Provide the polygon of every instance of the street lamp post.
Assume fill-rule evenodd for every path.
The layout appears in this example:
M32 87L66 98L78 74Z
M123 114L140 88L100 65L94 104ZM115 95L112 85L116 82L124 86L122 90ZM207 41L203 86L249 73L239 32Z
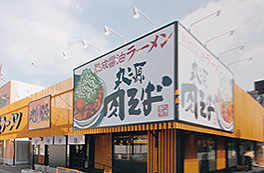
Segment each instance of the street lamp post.
M233 35L235 30L232 30L230 31L217 36L206 41L205 46L206 47L208 43L209 42L213 40L223 36L229 34L229 36Z
M83 39L81 40L84 48L87 48L87 44L88 44L94 47L100 51L101 53L102 50L97 46Z
M109 29L111 31L120 37L124 40L124 43L126 43L126 42L125 38L121 35L119 34L115 31L105 25L104 24L105 35L109 35L110 34Z
M69 57L66 55L70 55L82 61L84 60L72 54L68 53L67 54L64 50L62 53L64 58L67 59Z
M215 17L219 16L221 11L222 10L219 10L215 12L199 20L198 20L190 25L189 30L190 31L191 31L191 27L196 24L210 17L210 16L214 16L215 14Z
M219 60L220 56L221 55L228 52L238 49L239 50L243 50L245 46L238 46L240 47L236 47L232 49L230 49L226 51L219 53L217 57Z
M136 19L139 17L139 13L144 17L150 22L153 24L154 29L156 29L154 22L143 13L135 7L133 7L134 15L133 17Z
M252 61L253 58L251 56L250 58L246 58L241 60L235 61L228 64L227 68L231 67L229 66L240 62L247 61L249 62Z

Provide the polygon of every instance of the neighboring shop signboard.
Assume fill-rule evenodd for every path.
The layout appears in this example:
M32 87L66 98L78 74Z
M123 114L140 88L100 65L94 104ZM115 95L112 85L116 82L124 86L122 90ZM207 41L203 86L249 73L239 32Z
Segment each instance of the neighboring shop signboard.
M30 102L28 106L29 108L29 120L28 125L29 125L28 129L31 130L37 129L48 128L50 127L50 110L51 96L49 95L34 101Z
M180 25L179 24L178 37L178 85L180 93L180 99L178 120L200 125L214 128L232 132L234 128L233 101L233 74L216 58L199 42Z
M175 119L174 110L174 93L175 85L174 81L175 77L175 27L177 23L175 22L164 27L127 44L75 69L74 70L74 86L73 99L74 103L73 108L73 129L79 129L97 127L114 126L130 124L146 123L166 121L170 121Z

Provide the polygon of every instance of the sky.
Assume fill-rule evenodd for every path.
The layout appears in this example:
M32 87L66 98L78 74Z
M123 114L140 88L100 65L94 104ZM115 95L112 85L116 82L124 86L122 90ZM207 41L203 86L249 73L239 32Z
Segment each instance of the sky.
M178 21L187 29L218 58L224 64L233 72L235 83L245 91L249 91L254 90L254 81L264 80L264 15L263 11L264 7L264 0L162 0L87 0L0 0L0 63L3 63L1 85L11 80L15 80L46 87L51 86L72 77L74 68L124 44L124 40L112 32L106 37L103 26L107 26L124 37L127 42L131 41L154 30L154 25L141 15L137 19L133 18L133 7L135 7L152 20L157 29L173 21ZM90 43L85 49L82 45L82 39ZM251 57L253 61L242 61ZM66 53L67 57L65 60L62 51ZM218 17L214 13L220 10ZM243 46L243 50L238 49Z

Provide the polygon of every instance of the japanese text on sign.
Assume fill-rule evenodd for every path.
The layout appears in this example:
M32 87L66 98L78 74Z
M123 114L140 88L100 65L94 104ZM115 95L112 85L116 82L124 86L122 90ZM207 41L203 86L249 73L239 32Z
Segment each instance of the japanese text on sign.
M148 44L145 45L138 49L135 46L135 45L130 46L127 50L127 52L121 52L120 54L112 55L111 57L107 58L106 58L100 63L96 63L94 66L94 73L98 73L106 69L115 67L117 65L122 63L126 61L126 57L128 56L127 62L128 61L129 61L134 57L135 53L140 52L146 49L148 49L147 53L149 53L159 46L162 48L165 46L170 39L173 34L174 33L170 33L168 37L165 33L163 33L159 35L155 35L155 39ZM161 39L158 38L162 37L161 38Z
M180 44L185 48L189 50L194 55L197 60L201 61L207 65L209 66L213 66L216 72L220 75L223 73L223 69L220 68L219 64L216 63L212 61L212 58L210 58L210 54L209 53L205 53L200 50L198 45L196 44L198 43L194 43L186 37L185 36L182 32L181 35L183 36L181 37Z
M182 95L181 101L181 105L185 110L186 112L190 112L194 115L195 119L202 118L206 119L209 121L215 121L212 123L216 124L216 118L212 119L212 114L216 113L215 109L217 102L217 96L210 93L206 95L206 92L201 88L207 88L208 86L206 78L208 74L205 69L201 68L196 64L198 63L193 62L192 65L192 69L190 77L190 83L182 83L181 89Z
M0 119L0 133L3 133L7 127L10 132L13 128L17 129L19 126L21 122L22 115L21 111L20 113L12 113L10 118L8 119L4 116L3 115Z
M163 96L161 95L152 96L152 92L156 90L158 94L162 91L163 87L167 87L171 85L172 81L170 77L166 76L162 77L162 83L155 86L150 80L147 85L147 86L139 91L138 88L130 88L125 91L125 90L119 87L122 82L129 86L131 83L132 79L134 79L134 83L138 82L142 83L145 78L143 74L143 67L146 63L146 61L133 64L135 68L135 76L132 71L130 67L128 67L128 76L125 76L125 68L119 68L119 71L116 73L117 81L115 81L116 86L113 88L117 90L106 97L104 103L104 115L109 118L113 116L119 117L122 122L125 117L124 106L125 92L129 98L128 104L129 108L128 111L129 115L141 115L141 110L138 106L140 101L141 101L143 109L144 116L148 116L152 109L152 104L156 102L163 102ZM110 108L111 112L108 116L108 104L110 104ZM139 92L140 98L135 97ZM140 71L137 67L140 66ZM122 78L120 77L122 73ZM146 98L144 97L146 93ZM131 79L127 78L130 77ZM119 114L116 113L119 112Z
M32 121L34 123L39 123L43 121L48 121L50 118L50 113L49 104L45 103L47 104L38 105L35 109L34 107L30 112L29 118L29 122Z

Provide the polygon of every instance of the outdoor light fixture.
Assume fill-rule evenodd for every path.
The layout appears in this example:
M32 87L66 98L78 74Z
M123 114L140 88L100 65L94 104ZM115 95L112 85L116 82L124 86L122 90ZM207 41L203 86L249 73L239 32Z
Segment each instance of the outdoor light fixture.
M105 25L104 25L105 35L109 35L111 30L114 33L120 37L124 40L124 43L126 43L126 41L124 37ZM110 31L109 30L110 30Z
M215 16L216 17L220 15L221 10L219 10L215 12L199 20L195 22L190 25L189 30L190 31L192 26L204 20L205 19L206 19L211 16Z
M250 60L251 62L253 58L251 57L249 58L247 58L240 60L229 63L227 67L228 69L230 66L230 65L241 62L246 61L250 62Z
M154 22L150 19L148 17L135 7L133 7L134 15L133 17L136 19L139 17L139 13L144 17L150 22L153 24L155 30L156 28Z
M87 48L87 44L88 44L96 48L101 52L101 49L97 46L96 46L93 44L87 41L82 39L83 40L81 40L84 48Z
M240 51L242 51L243 50L245 46L240 46L235 48L234 48L220 53L217 57L219 60L220 55L221 55L228 52L238 49Z
M209 42L215 39L223 36L229 34L229 36L233 35L235 30L230 30L232 31L227 32L215 37L210 39L206 41L205 46L206 47L208 43Z
M67 54L70 55L82 61L84 60L72 54L68 53L66 53L64 50L62 53L64 58L67 59L68 58Z

